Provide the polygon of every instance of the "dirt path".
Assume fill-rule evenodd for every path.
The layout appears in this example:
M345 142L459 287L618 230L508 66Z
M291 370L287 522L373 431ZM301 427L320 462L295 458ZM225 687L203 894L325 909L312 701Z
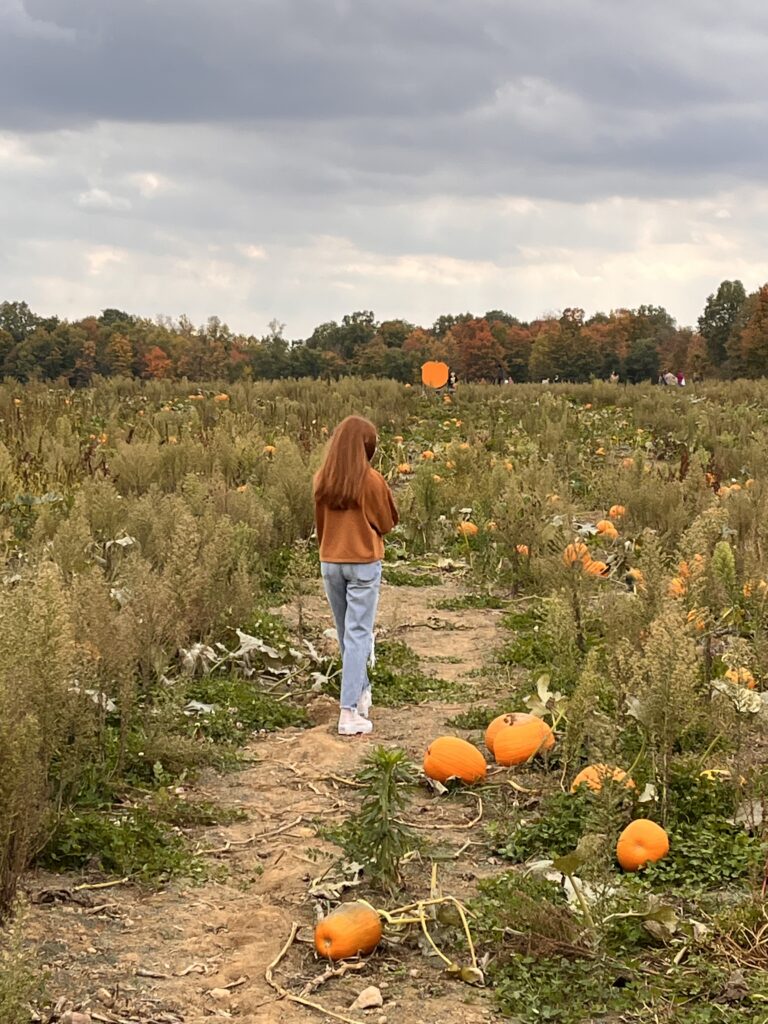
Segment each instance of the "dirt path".
M147 894L128 886L85 892L85 905L69 902L30 906L24 930L37 942L50 972L50 991L70 1000L66 1005L90 1008L93 1021L191 1024L230 1019L249 1024L297 1024L324 1018L299 1006L276 1000L263 975L297 921L302 926L298 941L280 968L279 979L294 992L323 971L310 945L315 908L307 887L333 863L334 848L317 838L315 823L340 821L356 806L355 791L343 782L373 743L401 746L420 764L427 740L445 730L445 720L472 701L394 709L374 708L375 732L371 738L341 739L335 733L336 704L320 696L310 706L313 728L276 733L254 742L247 751L252 767L226 776L206 774L188 795L242 809L248 817L230 826L202 829L194 836L201 848L221 850L214 858L227 867L223 880ZM444 978L436 965L416 952L395 949L371 959L364 970L326 983L315 997L326 1007L356 1019L405 1024L473 1024L496 1019L489 995ZM426 671L463 682L479 693L478 671L499 639L497 611L435 611L436 600L459 592L452 583L440 588L384 588L379 617L381 634L406 641L418 654ZM441 802L423 790L416 798L409 814L429 840L438 842L447 855L464 847L463 855L440 868L446 889L457 895L471 894L488 852L466 845L481 838L465 826L477 814L475 797ZM374 984L381 988L385 1006L374 1011L349 1013L348 1008L361 988ZM320 632L333 624L320 594L307 599L304 616ZM30 893L72 887L80 880L40 874L28 879ZM424 893L429 887L429 863L412 867Z

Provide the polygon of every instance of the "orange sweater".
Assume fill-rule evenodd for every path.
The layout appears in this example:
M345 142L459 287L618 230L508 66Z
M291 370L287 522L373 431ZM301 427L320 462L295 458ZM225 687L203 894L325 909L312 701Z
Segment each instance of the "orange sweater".
M398 522L398 514L391 491L383 477L370 467L364 488L361 506L343 510L335 510L315 501L315 518L322 562L341 563L368 563L381 560L384 556L383 536L390 532Z

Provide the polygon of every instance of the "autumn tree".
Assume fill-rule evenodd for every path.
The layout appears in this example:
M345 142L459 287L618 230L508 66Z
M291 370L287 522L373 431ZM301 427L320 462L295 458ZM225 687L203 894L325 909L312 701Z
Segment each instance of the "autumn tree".
M768 376L768 283L750 296L748 304L749 315L738 337L738 350L742 369L745 375L752 377Z
M164 379L169 376L172 365L172 361L164 350L157 346L152 346L144 355L144 376L155 379Z
M446 342L451 342L455 345L457 354L454 365L462 378L471 381L483 380L496 381L506 377L505 355L503 347L493 334L487 321L474 319L456 323L444 338Z

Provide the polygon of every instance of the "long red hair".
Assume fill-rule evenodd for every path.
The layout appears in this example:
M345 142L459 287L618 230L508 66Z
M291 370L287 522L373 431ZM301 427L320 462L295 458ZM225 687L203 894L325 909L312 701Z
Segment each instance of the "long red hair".
M353 415L344 419L335 429L323 465L314 478L314 499L336 510L347 509L361 505L362 494L371 459L376 451L377 431L373 423L362 417Z

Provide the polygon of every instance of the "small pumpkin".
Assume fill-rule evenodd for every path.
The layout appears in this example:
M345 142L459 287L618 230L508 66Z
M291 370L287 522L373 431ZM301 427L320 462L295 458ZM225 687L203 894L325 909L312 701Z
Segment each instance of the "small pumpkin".
M497 763L506 766L522 764L540 752L550 750L554 745L554 736L550 727L540 719L502 727L494 737L494 755Z
M586 784L590 790L597 792L601 790L606 779L612 779L619 783L624 783L624 787L628 789L636 788L635 782L621 769L600 763L588 766L578 773L571 786L571 792L576 792L580 786Z
M458 524L457 529L459 534L465 537L472 537L478 535L478 528L476 524L466 521L464 521Z
M587 574L595 576L605 576L609 574L610 568L608 564L599 560L592 560L583 563L584 570Z
M655 822L647 819L636 819L625 828L618 839L616 850L617 861L625 871L635 871L649 863L662 859L669 852L669 838L665 830Z
M427 749L423 764L425 774L433 780L444 783L453 778L457 778L467 784L472 784L486 778L487 768L485 759L477 747L465 740L454 736L443 736L434 740Z
M371 906L358 902L349 902L338 907L316 925L314 936L315 949L320 956L336 961L372 952L382 938L382 926L380 916Z
M681 597L685 595L687 590L687 587L684 579L680 577L673 577L668 586L668 594L672 597Z
M609 539L614 540L618 537L618 531L612 522L608 519L597 521L596 526L598 534Z
M740 667L735 669L730 669L725 673L725 677L730 683L751 689L755 689L757 685L756 680L752 672L747 667Z
M610 507L608 514L609 519L613 520L621 518L625 515L626 511L625 507L619 504L615 504Z
M526 722L538 721L537 716L530 713L520 713L509 713L498 716L492 720L486 729L484 740L486 746L491 753L494 754L494 741L496 736L501 729L509 726L520 725Z
M263 447L263 452L269 456L273 455L277 448L273 445L269 444Z
M402 463L397 466L397 470L398 474L403 475L410 475L413 471L411 465L407 463Z
M421 455L421 459L425 461L432 461L435 457L435 453L431 450L424 450Z
M575 542L568 545L565 549L563 555L563 560L566 565L572 566L579 562L583 562L592 560L586 545L580 542Z
M522 544L517 544L515 548L516 553L524 557L528 557L530 553L528 545Z

